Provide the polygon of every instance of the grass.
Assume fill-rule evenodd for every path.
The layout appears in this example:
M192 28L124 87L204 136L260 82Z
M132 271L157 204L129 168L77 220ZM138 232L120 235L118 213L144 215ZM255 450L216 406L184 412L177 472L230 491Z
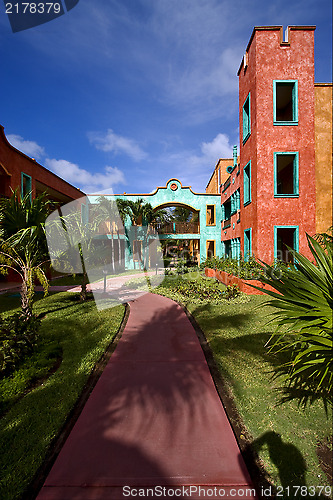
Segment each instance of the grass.
M65 292L51 295L36 302L34 308L37 314L45 315L42 321L38 348L34 355L24 363L20 367L10 379L4 380L0 386L3 416L0 421L0 468L2 472L0 486L0 499L5 500L13 500L21 498L24 491L43 462L52 441L58 434L83 389L94 366L116 334L124 315L124 306L98 311L93 301L79 303L73 295ZM0 312L12 312L19 306L19 299L2 295L1 300ZM58 361L62 361L57 370L36 387L27 392L27 388L37 379L46 375Z
M82 280L82 276L79 274L75 274L77 275L68 275L57 277L49 281L50 286L69 286L73 285L73 286L77 285L81 285Z
M223 285L193 272L180 277L167 277L156 291L186 305L206 335L221 373L232 395L253 447L258 453L273 484L282 486L303 485L328 487L330 483L320 467L316 453L317 444L331 434L331 414L328 419L319 403L304 411L291 402L279 406L279 397L270 373L277 360L264 346L273 331L273 327L267 325L268 315L274 309L263 307L266 297L241 295L233 300L203 300L198 296L188 298L181 294L179 285L197 279L208 289L226 289ZM0 468L2 472L0 495L1 500L13 500L21 498L23 492L42 463L50 444L58 433L81 392L94 365L116 333L124 314L123 306L98 312L93 300L80 305L72 294L61 293L42 298L42 294L36 296L35 313L46 315L42 321L39 349L31 359L25 362L12 378L12 383L4 382L0 387L2 391L2 409L4 413L0 422ZM0 312L7 314L14 311L19 305L19 298L2 295L0 299ZM44 377L61 356L62 361L57 370L41 384L26 394L27 388L34 379ZM133 282L140 287L140 279Z
M156 291L183 303L192 314L203 331L209 343L220 371L232 395L242 420L251 438L252 448L256 450L273 484L277 486L298 485L330 487L330 483L320 466L316 452L317 444L332 434L332 415L326 416L324 409L319 403L306 410L301 409L293 401L279 406L279 394L271 376L272 368L279 360L273 355L269 355L265 346L273 331L273 327L267 325L268 315L273 312L273 308L264 307L265 296L242 296L230 301L200 301L198 297L193 300L174 294L177 280L166 279ZM182 278L202 280L206 279L190 273ZM210 280L213 286L215 280Z
M70 286L81 285L82 281L82 275L78 274L69 274L62 276L53 278L50 282L50 286ZM135 270L130 270L113 274L107 274L107 279L111 278L137 274L144 272L140 269L133 269ZM149 271L155 271L155 269L149 269Z

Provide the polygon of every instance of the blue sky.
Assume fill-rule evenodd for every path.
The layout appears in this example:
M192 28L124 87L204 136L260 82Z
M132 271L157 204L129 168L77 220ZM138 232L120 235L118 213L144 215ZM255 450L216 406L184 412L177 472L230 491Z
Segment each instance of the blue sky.
M331 82L332 13L330 0L256 0L80 0L77 6L66 14L44 25L16 33L12 32L2 4L0 14L1 104L0 122L12 144L85 192L94 193L112 189L116 193L148 193L175 176L198 192L203 192L218 158L232 156L232 146L238 143L238 79L236 74L254 26L269 25L316 25L315 40L315 81Z

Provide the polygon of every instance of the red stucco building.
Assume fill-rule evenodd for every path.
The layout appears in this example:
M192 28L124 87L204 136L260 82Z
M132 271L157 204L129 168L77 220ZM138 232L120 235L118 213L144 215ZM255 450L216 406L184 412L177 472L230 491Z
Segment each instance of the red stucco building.
M32 192L32 197L35 197L44 192L54 201L64 204L84 196L84 193L50 171L31 158L15 148L9 143L5 135L3 126L0 125L0 197L10 197L13 189L14 192L17 188L22 196L28 192Z
M275 259L290 260L286 246L291 247L310 257L305 233L312 235L316 233L316 212L320 197L328 197L318 187L318 176L315 169L321 168L321 176L332 176L332 159L325 163L316 161L315 136L314 32L315 26L289 26L284 34L281 26L254 27L254 29L238 72L239 82L239 109L240 141L239 162L235 150L233 164L228 167L229 176L220 187L223 216L221 234L225 255L237 258L242 254L246 259L252 254L270 264ZM327 214L326 219L321 225L331 226L331 214ZM332 117L327 122L327 127L332 127Z
M15 148L8 142L4 132L4 128L0 124L0 197L10 197L13 191L18 190L21 196L31 192L31 197L35 197L42 193L46 192L50 199L63 205L69 202L84 196L84 193L56 175L48 170L31 158ZM10 271L8 276L4 276L0 274L0 281L19 281L17 273Z

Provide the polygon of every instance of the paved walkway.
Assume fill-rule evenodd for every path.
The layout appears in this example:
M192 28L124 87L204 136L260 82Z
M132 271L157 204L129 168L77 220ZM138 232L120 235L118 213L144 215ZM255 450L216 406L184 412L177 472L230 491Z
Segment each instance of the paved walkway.
M216 390L194 329L181 307L167 298L152 294L147 294L130 303L130 314L126 327L116 348L62 449L38 496L37 500L109 500L140 497L144 491L146 497L153 498L203 498L205 491L210 498L256 498L249 493L250 479L231 428ZM216 494L212 495L215 486Z

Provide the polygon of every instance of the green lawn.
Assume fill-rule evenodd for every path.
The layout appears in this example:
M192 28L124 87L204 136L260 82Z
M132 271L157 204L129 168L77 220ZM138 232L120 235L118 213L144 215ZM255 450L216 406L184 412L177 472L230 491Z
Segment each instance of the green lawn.
M118 331L124 315L124 305L98 312L93 300L82 304L71 294L65 293L51 295L35 302L35 313L44 315L40 332L40 341L36 353L20 367L9 380L5 380L0 384L2 409L3 414L0 423L0 468L1 472L0 495L1 500L12 500L21 498L22 494L43 462L50 444L64 424L68 415L81 393L94 366ZM42 383L22 397L30 381L43 376L59 361L61 356L61 363L57 370ZM0 300L0 312L7 311L13 312L18 305L19 299L1 295Z
M316 404L304 411L293 402L279 405L279 397L276 390L278 383L272 381L271 374L272 369L277 360L274 355L269 355L265 346L273 331L273 327L267 324L268 316L274 309L262 306L266 300L266 296L241 296L232 301L200 301L198 297L192 300L173 293L178 281L174 279L168 284L168 278L157 291L182 302L192 314L203 331L209 343L220 371L232 395L242 420L250 436L253 448L258 452L266 470L274 484L284 486L290 485L329 486L330 482L320 467L316 453L316 444L332 434L332 412L327 419L323 406ZM184 275L185 279L197 278L207 283L207 279L192 275ZM210 280L212 287L215 280Z
M265 345L272 332L272 326L267 326L268 314L273 310L263 307L266 297L241 295L232 301L218 299L218 292L225 290L224 286L201 276L197 273L190 273L182 278L168 277L156 291L184 303L205 333L221 373L232 395L241 418L247 430L246 435L253 447L258 453L273 484L285 486L329 486L329 482L319 465L316 450L317 443L331 434L332 417L327 418L322 407L317 404L306 410L299 409L295 403L286 403L280 407L276 385L271 378L271 371L277 360L274 356L268 354ZM36 296L35 311L43 316L38 351L13 376L10 383L3 381L0 385L3 416L0 421L0 469L2 473L0 488L0 500L14 500L19 498L42 463L52 441L59 432L82 390L94 365L116 334L124 314L124 306L98 312L93 300L80 305L73 295L65 292L51 295L43 299L41 294ZM201 290L212 294L210 299L202 301L198 295L188 298L180 293L188 280L198 280ZM57 370L41 384L22 397L30 380L41 377L57 363L60 355L62 360ZM0 312L13 312L19 305L19 298L1 295L0 300ZM134 283L140 285L141 279L134 279Z

